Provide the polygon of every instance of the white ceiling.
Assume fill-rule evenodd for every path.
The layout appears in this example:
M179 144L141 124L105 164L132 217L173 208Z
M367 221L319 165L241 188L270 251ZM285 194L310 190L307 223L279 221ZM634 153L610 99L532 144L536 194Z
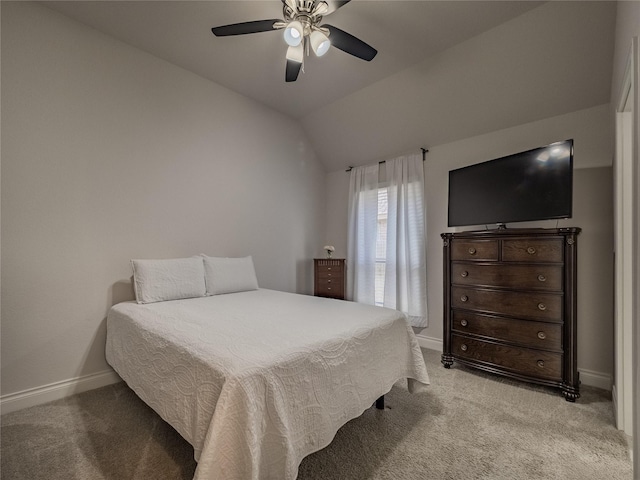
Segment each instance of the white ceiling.
M286 44L280 31L219 38L211 34L211 27L240 22L282 17L281 1L45 1L45 5L111 36L273 108L298 121L328 172L352 165L361 165L417 149L459 140L603 104L609 102L617 3L609 1L445 1L353 0L323 20L371 44L380 53L369 63L333 48L322 58L306 57L305 70L294 84L284 82Z
M294 83L284 82L286 44L280 31L216 38L211 32L211 27L253 20L282 18L282 1L237 1L52 1L44 3L49 7L125 42L270 106L294 118L299 118L322 106L332 102L536 7L543 2L503 1L376 1L354 0L323 19L323 23L332 24L358 37L379 51L374 61L366 62L334 48L320 59L312 55L305 59L305 73Z

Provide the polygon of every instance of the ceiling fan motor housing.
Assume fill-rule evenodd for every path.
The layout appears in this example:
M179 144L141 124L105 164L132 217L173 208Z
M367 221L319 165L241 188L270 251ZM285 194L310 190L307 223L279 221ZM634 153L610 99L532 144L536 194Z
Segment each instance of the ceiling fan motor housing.
M297 0L296 4L298 12L302 13L303 12L311 13L313 10L316 3L316 1L314 0ZM326 3L324 2L317 2L318 4L322 3Z
M310 35L312 31L318 27L318 25L322 19L322 15L327 9L327 3L322 1L317 3L316 0L297 0L296 5L296 9L291 8L290 3L292 2L284 2L283 7L283 14L287 22L299 21L303 27L303 34L305 37Z

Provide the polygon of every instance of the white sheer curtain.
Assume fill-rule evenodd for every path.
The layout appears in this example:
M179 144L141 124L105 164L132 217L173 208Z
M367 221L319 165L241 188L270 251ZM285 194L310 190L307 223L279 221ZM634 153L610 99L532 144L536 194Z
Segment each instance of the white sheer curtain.
M349 195L348 230L347 283L348 296L354 301L362 303L375 304L375 278L377 219L378 213L379 165L353 168L351 172Z
M408 316L411 324L416 327L427 327L426 276L426 239L424 196L424 171L422 155L411 155L389 160L384 163L388 203L384 300L384 306L405 312Z
M382 171L378 165L353 168L351 172L349 198L348 230L347 283L349 298L357 302L375 304L376 270L376 260L380 263L381 259L376 257L376 246L386 244L383 273L383 305L406 313L412 325L418 327L427 327L425 222L423 161L420 155L409 155L386 161ZM379 222L385 215L384 211L379 212L379 201L382 197L387 199L386 222ZM382 226L386 223L386 235ZM387 194L378 196L383 191Z

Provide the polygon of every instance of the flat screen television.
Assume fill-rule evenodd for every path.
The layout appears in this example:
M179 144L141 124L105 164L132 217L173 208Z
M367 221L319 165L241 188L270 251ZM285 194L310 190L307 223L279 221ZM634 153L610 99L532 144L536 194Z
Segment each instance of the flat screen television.
M503 228L505 223L570 218L572 214L573 140L571 139L523 152L449 171L448 227L496 224Z

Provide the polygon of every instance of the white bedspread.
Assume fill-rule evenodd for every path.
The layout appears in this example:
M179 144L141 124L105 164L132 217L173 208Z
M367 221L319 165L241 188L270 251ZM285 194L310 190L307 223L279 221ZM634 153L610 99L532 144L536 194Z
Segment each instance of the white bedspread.
M399 379L408 378L410 389L430 383L421 352L413 332L401 313L388 309L349 302L261 289L254 291L141 305L131 302L115 305L108 313L106 353L108 362L138 395L193 446L198 464L194 479L229 480L292 480L296 478L299 464L305 456L328 445L340 427L366 410Z

